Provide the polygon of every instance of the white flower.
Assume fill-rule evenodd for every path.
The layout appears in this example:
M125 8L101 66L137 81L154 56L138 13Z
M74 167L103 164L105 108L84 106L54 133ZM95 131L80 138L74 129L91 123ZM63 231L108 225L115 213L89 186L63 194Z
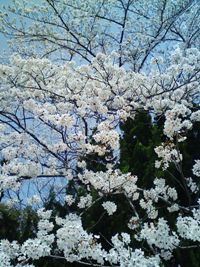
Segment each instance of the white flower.
M194 175L198 176L199 178L200 176L200 160L195 160L195 164L193 165L193 169L192 170Z
M191 118L192 121L200 121L200 110L197 111L192 113L190 118Z
M41 208L37 210L37 213L40 218L46 220L50 219L52 212L52 210L46 210L43 208Z
M51 250L50 246L46 244L46 243L39 239L27 239L23 244L21 250L24 255L29 258L36 259L50 255Z
M163 258L168 259L172 257L172 252L180 242L178 236L173 231L171 235L170 234L170 229L168 223L167 225L167 221L162 218L159 218L158 221L157 225L150 223L149 225L145 223L141 232L140 233L140 239L146 239L147 243L150 245L154 245L160 249L160 253Z
M80 198L80 202L78 203L78 207L82 209L87 207L91 206L92 202L92 196L90 194L86 194L88 195L84 197L85 196L81 196Z
M71 195L67 195L65 198L65 202L70 206L75 202L75 200L73 196Z
M115 203L110 201L107 201L102 204L103 208L107 211L108 215L111 215L115 213L117 209L117 207Z

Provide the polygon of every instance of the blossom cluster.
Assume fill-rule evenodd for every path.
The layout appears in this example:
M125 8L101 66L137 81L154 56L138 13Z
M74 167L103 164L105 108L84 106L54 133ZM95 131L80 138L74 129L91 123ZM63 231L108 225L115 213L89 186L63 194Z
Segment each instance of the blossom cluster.
M56 64L45 58L23 58L14 54L9 65L0 65L1 81L0 97L1 101L0 113L1 137L0 144L2 161L0 180L0 191L19 190L23 180L44 177L63 177L74 183L74 194L65 195L64 199L70 212L65 217L52 216L52 211L38 210L38 230L34 238L29 238L22 244L1 239L0 248L0 266L32 266L31 262L44 257L61 257L69 262L95 262L101 266L105 264L120 266L157 267L163 260L171 260L175 249L186 239L199 243L200 221L199 209L190 209L191 195L199 192L200 160L196 158L192 170L194 177L185 177L181 168L183 157L179 145L185 142L187 134L192 128L194 123L199 121L199 111L194 110L192 99L199 93L199 70L200 53L197 49L189 48L183 52L178 49L171 56L170 63L164 72L153 69L147 74L128 70L112 62L121 55L99 53L89 64L76 67L74 63ZM124 135L119 128L120 123L130 118L134 120L135 114L142 109L153 112L156 116L164 116L163 140L155 149L158 159L155 163L156 168L165 173L165 178L150 177L154 181L150 188L139 186L141 177L118 169L120 137ZM101 236L84 229L83 216L96 203L101 202L104 216L115 217L121 207L114 200L116 196L121 196L130 210L126 223L131 233L115 233L108 242L110 248L104 249ZM180 190L170 184L166 178L172 165L180 175L176 181L184 192L189 204L184 206L179 203ZM105 158L105 170L98 171L89 169L87 165L87 156ZM177 218L173 229L162 213L162 208L167 213L172 213ZM31 206L40 201L40 197L34 196L27 201ZM79 197L79 186L84 188L84 193ZM137 245L146 242L144 251ZM197 205L198 194L193 204Z

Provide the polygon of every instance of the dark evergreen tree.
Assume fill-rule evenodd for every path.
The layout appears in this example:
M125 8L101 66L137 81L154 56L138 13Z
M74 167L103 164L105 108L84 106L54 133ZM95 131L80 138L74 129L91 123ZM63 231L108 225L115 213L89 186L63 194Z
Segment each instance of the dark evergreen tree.
M196 201L193 198L192 192L189 192L190 195L189 200L184 186L182 174L178 171L174 165L170 164L169 168L166 173L155 168L155 161L157 158L154 148L164 142L168 142L167 138L163 135L164 119L162 116L154 117L149 115L145 110L136 115L135 120L129 119L124 123L121 124L121 129L123 133L120 144L120 167L123 173L130 172L138 177L138 184L146 188L151 187L155 177L161 177L165 178L167 184L171 186L176 186L179 197L179 203L184 206L188 206L188 201ZM192 129L188 133L186 142L178 144L180 151L183 155L182 170L185 178L191 177L200 187L198 179L192 174L192 169L195 159L198 159L200 148L200 122L195 122ZM200 248L191 249L183 253L183 250L177 250L175 258L172 262L166 263L166 267L178 267L178 263L183 267L200 267ZM163 215L168 218L168 222L173 226L175 219L174 213L163 214L164 209L161 208L159 212L161 216ZM166 204L160 201L157 205L161 207ZM144 212L139 207L141 214Z

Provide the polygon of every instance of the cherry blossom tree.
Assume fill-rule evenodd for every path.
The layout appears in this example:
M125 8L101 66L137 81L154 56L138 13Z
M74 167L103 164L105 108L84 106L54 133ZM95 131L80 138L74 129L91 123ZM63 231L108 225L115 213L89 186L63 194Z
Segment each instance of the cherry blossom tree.
M6 64L0 65L0 101L0 125L1 135L0 144L2 161L0 177L0 188L2 197L11 190L18 192L26 180L50 179L62 177L74 186L74 193L63 196L69 212L63 216L53 215L51 210L41 208L36 211L39 217L38 228L34 238L30 238L22 243L5 239L0 241L0 267L30 267L37 266L37 260L44 257L92 266L132 266L145 267L167 266L168 262L172 263L176 251L199 247L200 235L200 202L199 195L200 159L196 158L191 167L192 177L187 177L183 170L183 157L182 148L187 142L187 136L200 119L199 101L200 83L200 57L199 44L200 6L199 1L189 0L141 0L101 0L97 1L67 0L19 1L15 0L1 11L1 31L11 39L11 49L13 53ZM164 118L163 141L154 148L157 158L155 167L165 173L163 177L154 177L151 187L140 186L140 178L133 173L122 172L119 168L120 138L123 133L120 129L119 124L133 118L143 109L154 117ZM114 232L109 240L100 233L95 233L84 227L82 221L84 216L100 203L102 215L115 219L115 214L120 211L116 197L123 197L129 221L125 221L127 232ZM99 171L89 168L87 162L91 155L96 155L96 161L102 163L104 169ZM36 204L42 196L36 195L29 199L30 204ZM13 203L20 203L20 198L10 196ZM170 172L171 165L176 169L177 176ZM169 184L168 176L173 176L174 185ZM84 189L84 194L80 197L78 191L80 187ZM180 187L185 196L184 200L180 199ZM94 224L99 224L100 216Z

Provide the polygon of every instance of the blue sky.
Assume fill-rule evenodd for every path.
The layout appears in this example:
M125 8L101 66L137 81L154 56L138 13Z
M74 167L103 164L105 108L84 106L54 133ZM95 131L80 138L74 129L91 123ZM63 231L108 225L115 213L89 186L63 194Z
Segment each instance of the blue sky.
M0 33L0 50L2 53L2 50L8 49L6 38L4 37L2 33ZM11 4L12 0L0 0L0 9L2 10L3 5L6 5Z

